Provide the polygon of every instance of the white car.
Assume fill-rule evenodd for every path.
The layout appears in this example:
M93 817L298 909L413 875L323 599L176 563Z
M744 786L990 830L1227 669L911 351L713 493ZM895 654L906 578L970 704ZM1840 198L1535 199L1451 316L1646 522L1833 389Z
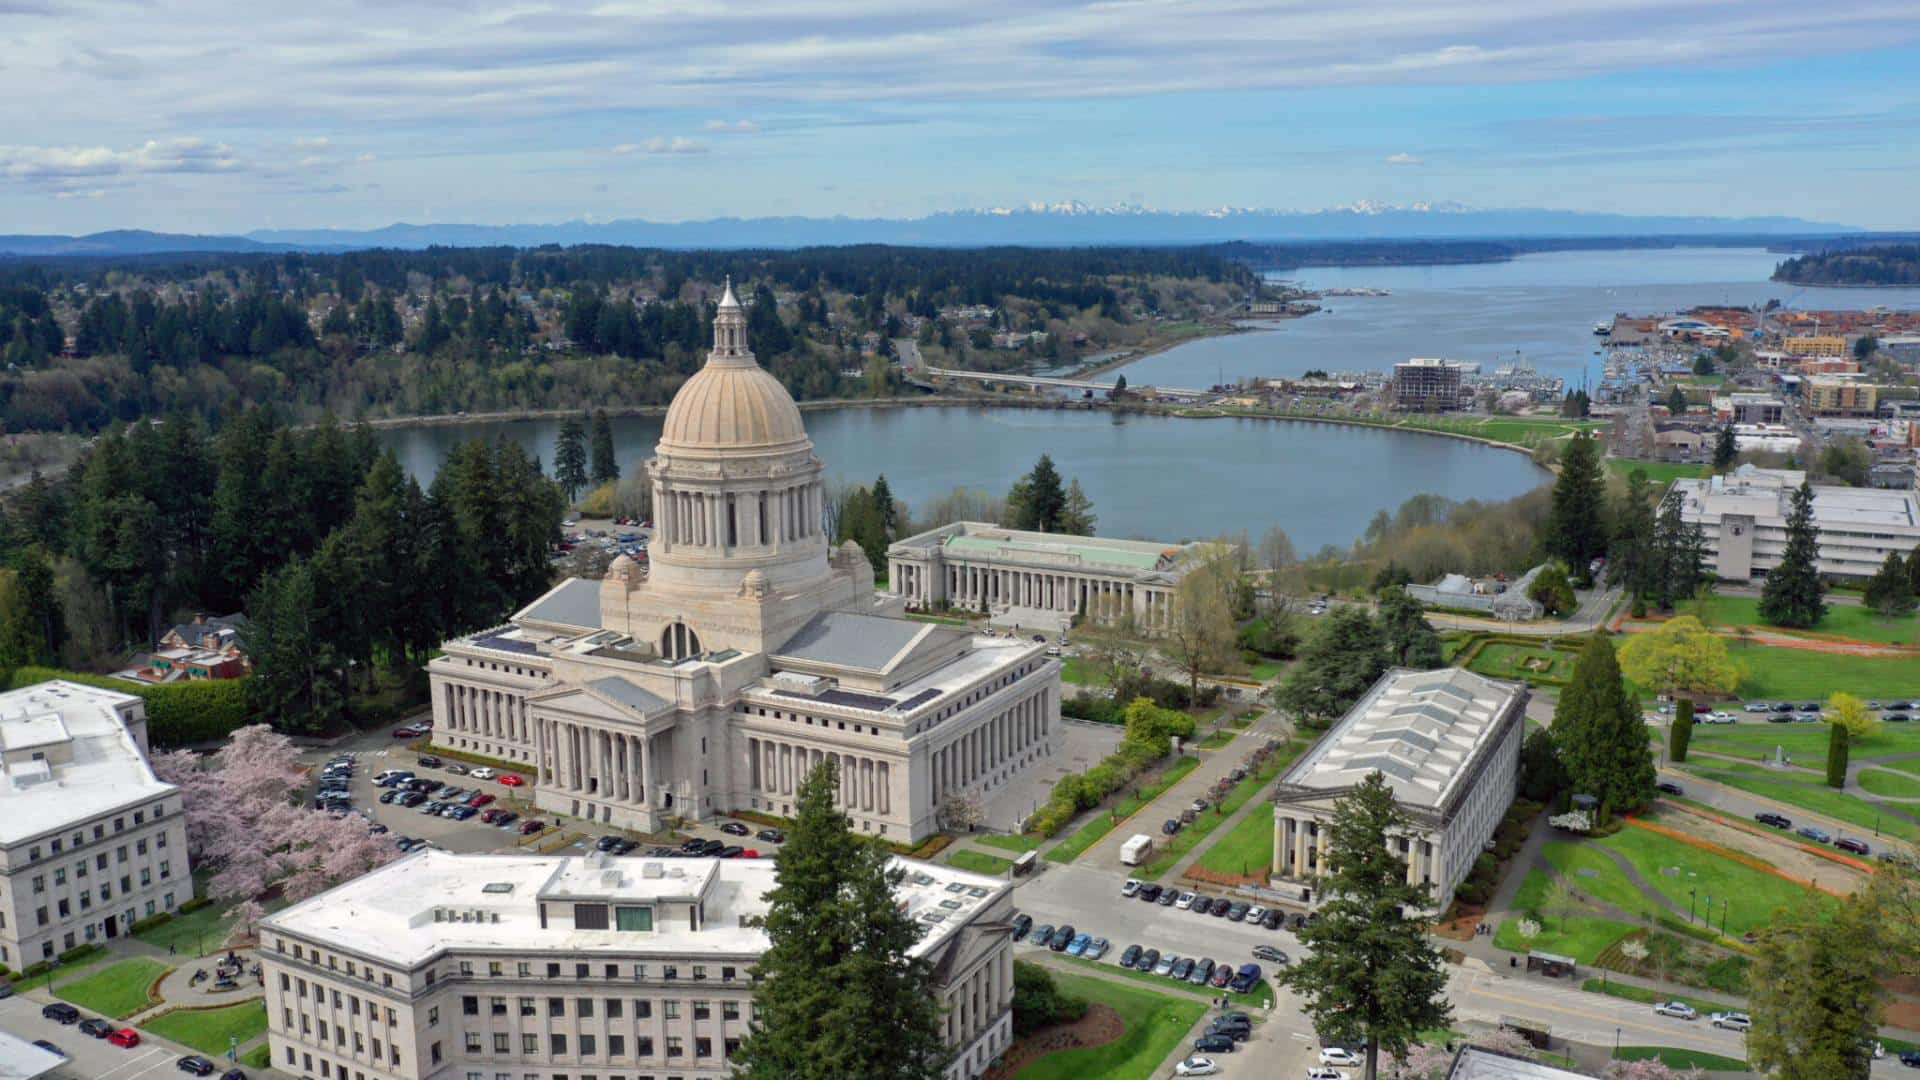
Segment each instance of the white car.
M1746 1013L1732 1012L1717 1012L1710 1015L1710 1022L1713 1027L1745 1032L1751 1028L1751 1019Z
M1681 1019L1692 1020L1697 1018L1697 1012L1692 1006L1680 1001L1667 1001L1654 1005L1655 1014Z
M1342 1047L1333 1046L1321 1049L1319 1053L1319 1060L1322 1066L1350 1067L1359 1067L1362 1063L1361 1057Z
M1346 1080L1345 1075L1334 1069L1321 1067L1308 1067L1306 1074L1306 1080Z
M1136 895L1141 887L1141 881L1129 878L1123 884L1121 891L1123 897L1132 897Z
M1254 924L1259 922L1266 914L1266 908L1256 905L1249 908L1245 914L1244 921L1249 924Z
M1712 724L1732 724L1736 722L1736 716L1730 712L1716 710L1706 715L1706 722Z
M1221 1070L1219 1065L1209 1057L1195 1056L1179 1062L1176 1066L1175 1075L1180 1077L1193 1076L1208 1076L1218 1074Z
M1184 910L1191 910L1197 898L1195 893L1190 892L1181 892L1177 898L1174 905L1177 909Z
M476 780L491 780L495 778L497 774L494 770L488 767L480 767L472 769L469 775Z

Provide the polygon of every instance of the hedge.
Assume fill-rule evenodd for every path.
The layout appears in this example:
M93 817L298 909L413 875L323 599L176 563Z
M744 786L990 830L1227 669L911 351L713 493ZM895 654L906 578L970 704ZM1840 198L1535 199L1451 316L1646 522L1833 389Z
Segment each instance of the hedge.
M137 935L150 929L170 923L174 916L169 912L159 912L154 915L143 918L132 924L128 929L129 934Z
M89 943L80 945L59 954L58 959L61 964L71 964L106 951L103 946Z
M211 898L204 896L197 896L179 904L176 910L179 915L185 915L209 906L214 902Z
M1150 699L1136 698L1127 708L1126 733L1116 751L1083 773L1070 773L1060 778L1051 789L1048 801L1027 819L1025 832L1040 838L1051 837L1082 811L1096 806L1108 795L1125 786L1148 767L1168 755L1172 736L1190 737L1194 729L1193 717L1154 705Z
M236 729L251 722L246 702L247 679L189 681L157 685L142 684L110 677L39 667L21 667L14 671L7 688L16 689L55 679L136 695L145 701L149 741L154 748L165 749L224 740Z

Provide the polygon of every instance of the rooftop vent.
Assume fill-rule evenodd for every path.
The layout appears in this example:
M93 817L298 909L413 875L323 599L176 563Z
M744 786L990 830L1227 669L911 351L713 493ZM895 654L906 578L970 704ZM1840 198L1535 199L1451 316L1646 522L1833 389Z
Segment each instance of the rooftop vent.
M644 862L641 868L641 874L643 879L653 880L662 878L665 872L663 866L657 862Z
M512 893L514 889L514 885L509 882L493 882L483 886L482 892L486 894L508 894Z

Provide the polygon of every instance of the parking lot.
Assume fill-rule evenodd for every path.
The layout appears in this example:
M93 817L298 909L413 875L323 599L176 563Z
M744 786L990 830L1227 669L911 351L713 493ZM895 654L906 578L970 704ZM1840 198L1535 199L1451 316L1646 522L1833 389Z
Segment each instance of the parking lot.
M552 822L552 815L543 815L532 806L531 784L516 788L418 764L418 756L383 732L358 738L339 751L317 750L302 754L302 763L314 766L317 779L307 787L308 799L318 783L317 774L327 761L351 753L357 766L348 786L354 813L387 827L392 838L413 837L452 852L477 852L513 849L522 835L518 829L529 818ZM378 800L390 789L374 786L374 778L386 769L410 769L420 778L453 783L468 793L485 792L495 799L481 810L503 808L518 815L505 826L486 825L478 814L467 821L457 821ZM445 764L458 764L447 758Z
M143 1078L180 1077L188 1076L177 1067L178 1060L194 1052L143 1033L141 1045L127 1050L81 1032L77 1025L64 1025L40 1016L43 1002L17 995L0 1002L0 1028L26 1040L47 1040L70 1058L66 1064L47 1075L58 1080L139 1080ZM273 1070L245 1070L252 1080L281 1075ZM232 1065L222 1059L217 1059L215 1078Z

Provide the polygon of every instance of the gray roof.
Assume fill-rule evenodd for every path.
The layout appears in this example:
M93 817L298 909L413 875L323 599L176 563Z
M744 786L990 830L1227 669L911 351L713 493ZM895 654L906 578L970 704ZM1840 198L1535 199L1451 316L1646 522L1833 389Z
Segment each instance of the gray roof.
M835 610L816 615L773 653L777 657L820 664L873 671L884 671L912 646L936 628L933 624Z
M1447 1080L1583 1080L1585 1074L1476 1047L1462 1047L1447 1075Z
M593 579L569 578L527 606L514 616L514 622L535 621L588 630L602 628L599 593L601 583Z
M632 709L645 713L652 713L665 709L671 705L668 701L622 677L610 676L588 682L587 687L604 696Z

